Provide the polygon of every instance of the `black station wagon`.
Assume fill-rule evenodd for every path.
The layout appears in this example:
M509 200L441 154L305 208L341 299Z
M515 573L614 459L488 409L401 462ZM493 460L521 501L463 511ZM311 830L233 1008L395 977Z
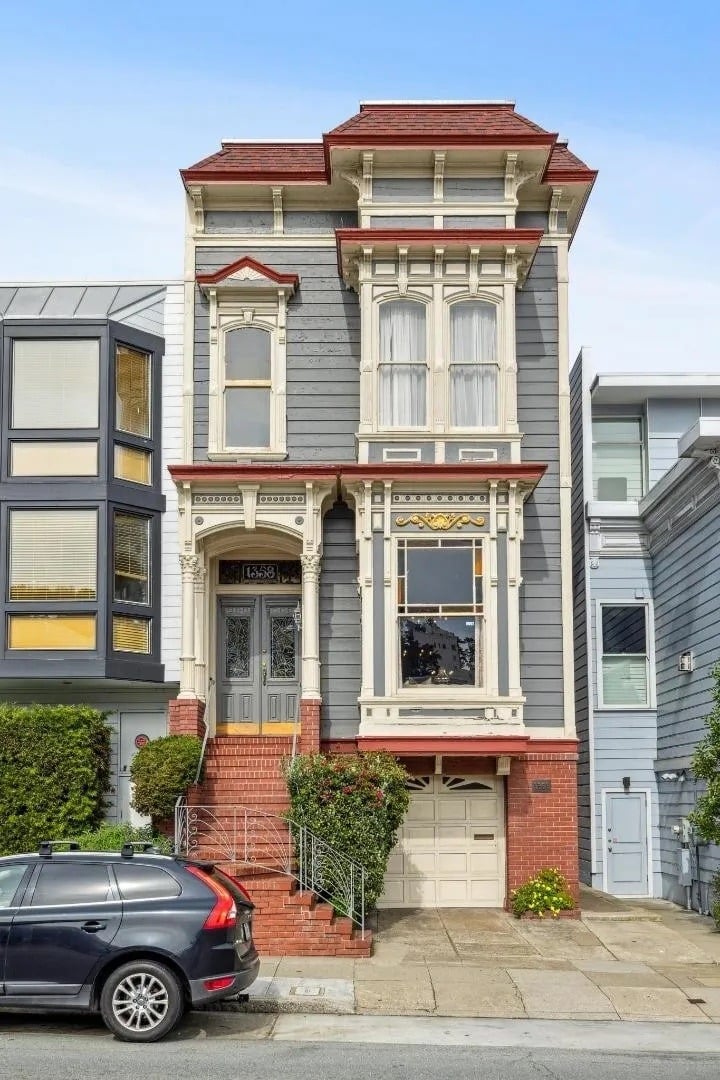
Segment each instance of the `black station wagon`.
M99 1011L109 1029L123 1041L153 1042L168 1034L192 1005L229 997L248 988L258 975L259 959L252 940L252 901L240 883L211 864L152 853L146 846L125 845L119 853L88 853L47 842L36 853L0 858L0 1008Z

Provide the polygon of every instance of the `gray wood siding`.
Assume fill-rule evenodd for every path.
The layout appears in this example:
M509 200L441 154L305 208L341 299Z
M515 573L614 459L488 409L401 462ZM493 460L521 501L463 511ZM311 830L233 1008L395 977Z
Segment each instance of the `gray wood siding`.
M584 457L583 360L580 353L570 373L571 447L572 496L571 501L572 535L575 701L576 727L579 744L578 777L578 802L580 877L585 884L591 884L592 813L591 808L589 729L589 693L586 589L587 585L585 542L586 536L584 479L583 474Z
M400 215L374 215L369 218L370 227L378 229L432 229L434 226L434 218L430 216Z
M374 202L433 202L434 182L432 176L426 177L400 178L374 178L372 184L372 198Z
M495 202L504 200L504 179L500 177L479 178L475 177L444 177L444 200L448 202Z
M358 595L358 563L355 540L355 519L353 511L344 503L336 503L325 516L323 524L323 556L321 568L319 607L320 611L320 647L322 704L321 717L321 734L324 739L352 738L357 735L359 727L358 699L361 683L361 644L360 599Z
M548 213L545 211L517 211L515 217L516 228L538 228L547 229L548 225Z
M205 232L210 233L229 233L236 232L245 234L252 233L272 233L274 217L273 210L267 211L206 211L205 216Z
M646 412L647 432L648 480L651 487L675 464L678 458L678 440L696 421L700 414L700 399L684 401L648 399Z
M516 296L516 328L518 380L518 421L523 437L522 448L523 460L548 463L548 470L525 506L522 563L523 583L520 604L521 683L526 699L524 718L527 726L563 726L563 676L559 505L557 268L555 250L540 248L524 287Z
M598 569L589 569L592 637L590 655L594 717L595 785L595 800L593 824L597 871L593 884L602 888L602 867L604 836L602 832L602 792L604 788L622 788L622 776L630 775L632 788L645 788L650 790L652 829L657 831L658 805L655 769L657 721L655 709L640 710L602 709L598 705L597 636L597 600L637 601L639 591L646 600L652 597L653 573L650 557L633 557L600 557ZM659 852L654 844L654 876L660 872ZM656 892L660 891L659 880L656 875Z
M446 215L443 219L443 228L447 230L460 229L466 229L505 228L505 214L497 215Z
M338 275L335 248L243 249L239 251L225 248L198 249L196 269L206 271L217 270L243 255L249 255L283 272L298 273L300 280L299 288L289 304L287 319L287 413L288 461L343 462L356 460L355 438L359 423L360 316L357 295L346 288ZM194 461L207 461L208 431L209 328L207 301L197 289L195 317L194 412Z

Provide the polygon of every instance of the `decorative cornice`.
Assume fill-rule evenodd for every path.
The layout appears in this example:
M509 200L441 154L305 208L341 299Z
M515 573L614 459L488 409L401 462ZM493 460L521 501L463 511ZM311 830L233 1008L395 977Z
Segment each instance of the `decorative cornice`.
M408 517L396 517L395 524L399 527L404 527L408 525L414 525L421 529L426 526L434 531L448 531L454 528L460 529L469 524L478 527L483 527L486 523L485 517L472 517L468 514L436 512L432 513L414 514Z
M212 273L197 273L196 279L201 288L209 286L224 287L238 287L245 283L263 283L275 288L279 287L292 293L299 284L299 275L280 272L249 256L245 256Z

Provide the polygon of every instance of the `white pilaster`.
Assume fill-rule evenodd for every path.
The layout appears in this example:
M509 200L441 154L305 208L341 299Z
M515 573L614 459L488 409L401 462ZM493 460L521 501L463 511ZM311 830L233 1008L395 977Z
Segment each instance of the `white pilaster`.
M195 690L195 579L200 567L199 556L191 553L183 553L179 555L182 585L182 605L181 609L182 625L182 635L181 670L179 698L193 698L197 696Z
M198 564L194 574L195 637L194 645L195 659L194 670L195 674L194 683L196 695L206 701L207 687L205 629L206 597L206 582L207 572L204 566Z
M301 696L305 698L320 699L319 622L319 583L321 556L315 552L301 554L302 576L302 687Z

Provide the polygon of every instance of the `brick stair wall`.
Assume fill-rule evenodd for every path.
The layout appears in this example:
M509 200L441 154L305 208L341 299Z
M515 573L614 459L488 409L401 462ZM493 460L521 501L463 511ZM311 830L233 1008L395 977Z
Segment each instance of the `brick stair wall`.
M201 833L199 855L210 859L241 880L248 890L256 907L253 923L253 938L261 956L341 956L368 957L372 952L372 933L366 929L364 938L349 918L337 916L332 907L310 892L300 890L294 880L282 872L271 873L248 864L224 862L210 846L203 851ZM254 808L274 816L280 816L289 808L289 800L282 770L283 760L291 755L293 741L289 738L256 736L246 737L221 736L208 740L202 784L194 787L188 794L189 805L213 807L218 824L228 829L233 823L233 805ZM256 857L271 865L276 861L281 872L277 847L261 837L254 849Z

